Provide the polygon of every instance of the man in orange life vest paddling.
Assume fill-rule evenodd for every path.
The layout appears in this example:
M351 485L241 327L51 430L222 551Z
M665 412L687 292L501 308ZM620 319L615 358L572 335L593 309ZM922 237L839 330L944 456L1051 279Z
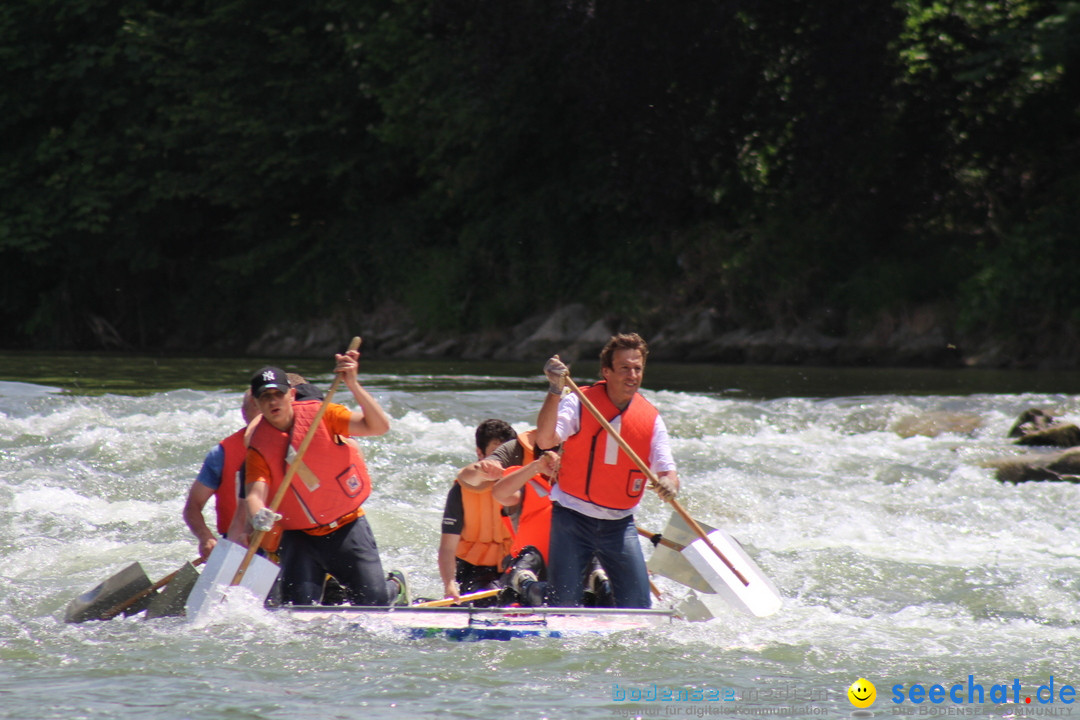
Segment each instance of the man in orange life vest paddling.
M439 572L444 585L444 596L459 600L460 594L495 588L501 575L501 564L510 551L514 536L512 528L505 521L502 505L494 500L491 491L494 483L479 467L493 468L497 478L502 476L502 466L494 460L485 460L501 446L515 440L517 436L512 427L503 420L487 419L478 426L475 433L477 462L461 470L448 494L444 509L438 558ZM493 597L488 604L496 602Z
M251 387L263 417L252 429L246 463L247 503L255 530L268 530L279 519L285 529L282 545L282 589L284 602L299 605L315 604L320 597L327 572L343 585L348 599L354 605L408 604L408 592L403 574L384 575L376 543L362 506L370 491L370 481L363 457L355 443L343 441L347 436L379 436L389 430L389 419L377 401L358 383L357 376L359 351L335 355L336 368L362 410L353 413L342 405L330 404L279 508L280 516L265 506L284 478L288 461L305 437L321 405L318 401L295 401L296 391L290 387L285 371L270 366L253 375Z
M208 452L199 473L189 489L182 516L198 543L201 557L207 559L217 543L217 538L205 521L203 509L212 496L215 500L216 529L220 535L246 546L251 530L244 502L243 474L247 449L245 434L251 421L261 414L249 387L243 394L241 412L245 425L236 432L224 439ZM301 376L289 373L290 385L297 389L297 399L322 399L322 393ZM265 535L261 547L270 554L277 550L280 533ZM244 511L236 513L238 506Z
M569 369L555 355L544 365L550 391L537 417L537 444L542 447L564 446L557 482L553 489L549 557L549 603L556 606L576 606L582 594L583 572L594 553L608 574L617 607L646 608L650 606L648 575L633 516L646 487L647 478L581 403L576 394L562 395L563 380ZM641 458L645 458L659 479L658 493L663 500L677 495L679 483L665 424L654 406L639 394L649 347L641 337L635 333L612 336L600 354L602 380L582 391Z

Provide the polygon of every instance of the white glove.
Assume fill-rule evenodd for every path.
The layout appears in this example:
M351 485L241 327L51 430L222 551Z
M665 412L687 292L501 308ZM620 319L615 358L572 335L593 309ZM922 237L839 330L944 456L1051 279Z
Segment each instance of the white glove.
M544 373L549 382L549 390L550 394L561 395L565 377L569 371L568 367L556 355L548 359L544 367Z
M675 498L678 492L678 488L675 481L670 475L657 476L657 481L653 486L662 501L669 501Z
M273 529L275 522L281 519L282 515L273 511L269 507L264 507L255 514L252 519L252 525L253 529L259 532L268 532Z

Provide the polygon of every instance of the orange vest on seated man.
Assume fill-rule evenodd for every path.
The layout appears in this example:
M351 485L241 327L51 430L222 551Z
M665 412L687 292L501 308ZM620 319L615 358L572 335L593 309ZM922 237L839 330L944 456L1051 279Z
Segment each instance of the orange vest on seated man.
M549 497L552 485L551 481L539 472L523 485L520 507L515 518L504 515L503 522L513 533L513 541L508 555L509 559L516 558L522 549L531 545L538 549L546 562L547 558L550 534L551 501ZM507 466L502 473L505 477L537 459L537 451L535 445L536 430L532 429L524 433L518 433L517 440L523 451L522 465Z
M608 434L600 423L586 408L582 408L579 431L565 441L558 476L558 483L563 492L602 507L623 510L634 508L638 503L646 487L647 477ZM639 393L635 393L629 405L622 412L608 399L605 380L583 389L585 395L641 459L648 461L658 410Z
M476 488L464 483L458 482L461 492L464 519L461 535L455 556L475 566L498 566L509 552L513 542L514 534L512 528L508 524L503 522L502 506L493 499L490 483L486 488Z
M500 567L508 555L514 555L523 547L515 541L516 533L513 520L504 511L504 507L493 499L490 484L485 488L478 488L460 482L464 512L463 532L455 556L474 565ZM524 465L536 458L534 438L537 431L533 430L517 434L517 441L522 451ZM516 465L504 470L504 474L517 469L521 465ZM546 540L543 548L546 553Z
M249 428L245 427L232 434L220 442L224 457L219 486L214 492L217 531L224 537L227 536L231 521L239 505L240 489L239 479L243 473L247 450L246 435ZM259 547L270 553L275 553L279 547L282 531L280 527L276 527L264 535Z
M356 444L347 441L350 411L342 405L330 404L277 511L282 515L281 527L286 530L302 530L313 535L327 534L364 515L362 504L370 494L370 479L362 454ZM251 433L249 448L249 482L258 480L261 474L251 475L252 469L263 470L270 483L269 492L273 498L286 474L288 457L292 456L303 441L321 405L318 400L293 402L294 421L291 433L278 430L267 422L259 422ZM258 467L259 460L252 457L253 453L264 462L264 467Z

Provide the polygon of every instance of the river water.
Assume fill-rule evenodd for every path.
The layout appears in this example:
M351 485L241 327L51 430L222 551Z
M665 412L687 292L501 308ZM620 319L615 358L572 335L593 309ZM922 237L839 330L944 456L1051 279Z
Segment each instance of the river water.
M770 369L656 365L646 373L646 393L667 418L684 487L680 499L692 515L737 536L786 596L782 611L763 620L729 612L711 621L595 637L454 643L441 639L405 640L377 626L354 628L335 622L302 622L239 605L199 626L174 618L146 621L138 617L68 626L61 619L70 600L137 559L155 580L198 555L180 515L184 495L209 447L240 426L239 391L255 367L252 360L102 358L8 354L0 359L0 718L233 718L237 719L683 717L850 717L856 710L846 692L862 677L877 686L874 716L965 715L1012 717L1070 713L1068 686L1080 683L1075 647L1080 635L1080 534L1075 517L1078 486L1060 483L999 484L981 462L1019 452L1005 437L1020 412L1045 406L1064 419L1080 417L1078 375L923 371ZM456 468L472 459L471 431L484 417L504 417L522 431L531 426L546 388L537 368L513 365L364 363L361 378L393 417L389 435L364 441L375 487L367 506L386 566L406 570L416 595L438 595L435 556L443 501ZM903 437L895 430L913 417L939 417L942 412L977 428L931 436ZM653 495L644 501L637 524L660 529L670 513ZM291 363L326 387L330 362ZM667 604L685 596L685 588L658 576ZM954 691L936 702L912 689ZM587 382L591 370L583 362L574 377Z

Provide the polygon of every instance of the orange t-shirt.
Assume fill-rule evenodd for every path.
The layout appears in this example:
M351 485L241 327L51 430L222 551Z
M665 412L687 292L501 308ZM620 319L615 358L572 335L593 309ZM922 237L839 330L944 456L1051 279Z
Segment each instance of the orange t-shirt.
M349 425L353 413L345 406L330 402L321 420L331 435L349 436ZM269 468L264 457L256 449L248 447L246 455L245 477L247 485L257 482L268 483L271 476Z

